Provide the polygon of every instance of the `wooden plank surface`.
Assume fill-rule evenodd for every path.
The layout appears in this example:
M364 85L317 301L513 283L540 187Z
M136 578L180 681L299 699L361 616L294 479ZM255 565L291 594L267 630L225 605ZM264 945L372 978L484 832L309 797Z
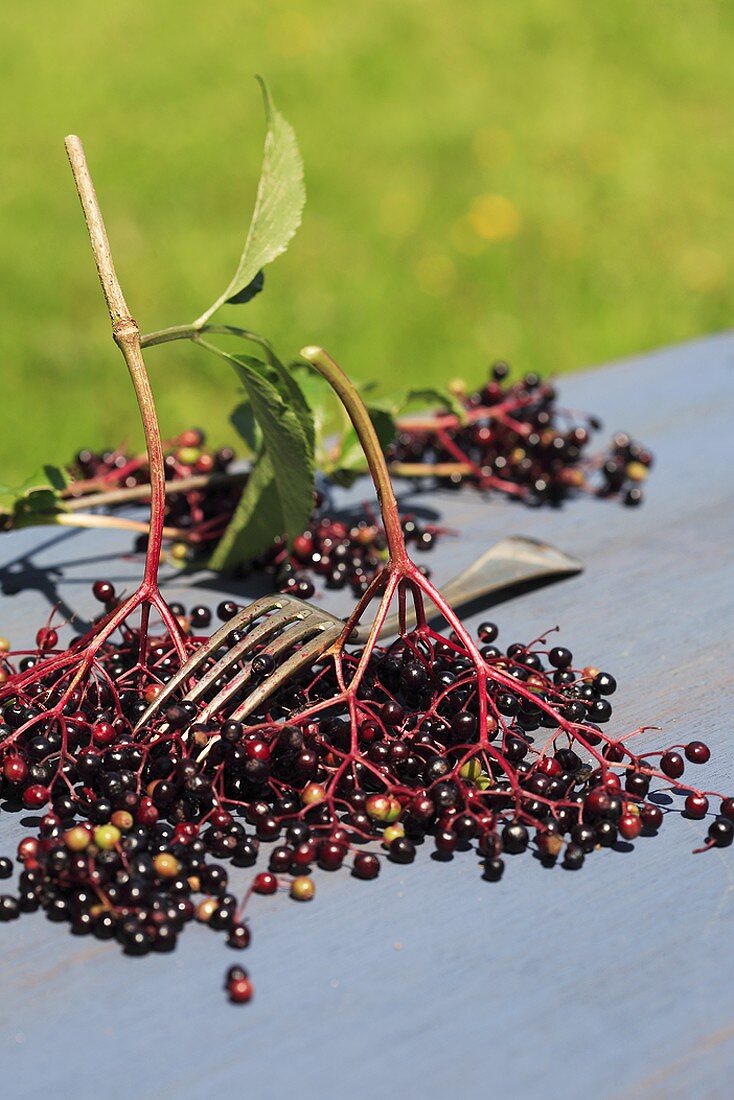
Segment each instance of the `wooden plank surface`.
M0 928L0 1094L5 1100L51 1094L64 1098L195 1098L230 1095L261 1098L480 1097L729 1097L734 1090L734 848L692 856L706 825L670 815L657 839L642 838L630 850L597 852L578 874L544 869L531 855L510 858L501 884L484 883L473 853L438 865L424 846L412 867L386 865L376 883L355 882L348 874L317 874L317 898L307 907L283 897L257 899L251 910L254 944L244 957L227 950L221 936L189 926L174 955L126 959L115 946L73 937L39 913ZM645 736L649 745L701 737L712 746L712 761L696 775L711 788L734 790L734 506L734 338L721 335L561 380L563 403L602 414L607 432L624 428L655 450L657 463L644 506L636 510L588 499L553 513L463 493L405 497L403 507L434 510L463 537L443 540L430 559L436 579L446 579L490 542L510 532L543 537L587 561L584 575L510 600L492 611L505 645L560 623L560 640L584 660L614 673L620 683L613 722L620 732L649 722L665 729ZM88 584L100 575L131 587L139 566L118 556L130 546L124 534L35 532L0 538L0 631L18 643L30 639L49 600L60 599L80 615L93 608ZM257 993L250 1007L230 1007L220 987L225 966L242 959L252 971ZM216 600L222 584L202 575L187 583L176 576L167 591L186 602ZM12 852L23 827L16 815L1 814L0 852Z

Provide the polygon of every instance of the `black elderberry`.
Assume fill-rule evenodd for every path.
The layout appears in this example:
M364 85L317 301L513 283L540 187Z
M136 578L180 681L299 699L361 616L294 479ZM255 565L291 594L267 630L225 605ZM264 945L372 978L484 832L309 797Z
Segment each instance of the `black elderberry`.
M596 829L590 825L577 823L571 830L571 836L576 845L584 852L589 853L593 851L596 845L597 839Z
M566 669L571 665L573 658L571 651L563 647L553 647L549 652L548 657L550 664L559 669Z
M92 930L95 936L102 940L107 940L113 938L116 933L116 921L112 914L108 912L102 912L95 917Z
M431 796L436 806L440 809L445 809L453 807L457 803L459 796L459 792L456 784L450 780L445 780L436 784L431 791Z
M713 842L717 847L725 847L731 844L734 837L734 825L731 821L724 818L719 818L709 825L708 834L709 840Z
M527 755L528 746L527 742L521 738L511 735L506 738L504 746L504 753L508 760L514 763L521 761Z
M58 895L51 898L45 907L47 916L49 920L57 922L68 921L71 915L71 908L67 899L62 896Z
M497 856L492 858L487 858L484 862L484 878L489 881L496 882L500 880L504 871L504 863L502 859Z
M566 721L573 723L583 722L586 716L586 708L583 702L579 700L572 700L559 708L561 714Z
M527 829L518 822L506 825L502 831L502 846L504 851L509 854L518 854L522 852L527 848L529 841L529 835Z
M0 895L0 922L10 921L16 919L20 914L20 907L17 898L10 895Z
M239 609L238 605L232 601L222 601L217 608L217 615L220 620L224 622L228 621L236 615Z
M409 838L402 836L392 840L389 847L389 857L392 861L403 864L407 864L413 862L416 852L415 845Z
M597 842L603 847L611 847L616 843L618 835L616 826L609 820L603 820L598 823L595 828Z
M612 705L605 699L598 699L591 704L589 716L594 723L605 723L611 718L612 712Z
M616 691L617 685L615 678L611 675L601 671L595 678L593 682L594 686L601 695L611 695Z
M585 849L578 844L574 843L569 843L566 848L563 860L563 867L568 870L579 870L583 864L585 856L584 852L591 849Z
M251 668L254 675L259 677L269 675L273 670L275 666L275 659L271 654L263 652L254 657L251 664Z
M506 716L512 716L518 713L520 707L520 703L517 697L507 692L501 692L497 697L496 704L499 711Z

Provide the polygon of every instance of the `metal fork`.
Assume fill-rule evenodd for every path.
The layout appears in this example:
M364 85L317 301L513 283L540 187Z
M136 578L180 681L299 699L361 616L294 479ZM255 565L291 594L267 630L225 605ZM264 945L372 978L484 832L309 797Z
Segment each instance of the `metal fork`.
M264 646L271 657L282 662L265 679L257 683L233 712L231 718L241 720L253 712L295 673L318 659L344 631L344 620L309 603L286 594L261 597L247 606L215 632L187 661L153 701L136 725L136 731L146 724L177 691L186 685L204 664L221 649L226 650L186 692L182 701L196 703L203 699L218 680L232 672L226 682L205 705L197 720L204 723L219 713L229 700L257 678L251 663ZM512 536L499 541L441 589L448 603L458 608L495 593L535 580L558 578L575 574L584 569L581 562L548 544L531 538ZM387 617L381 633L385 636L396 635L401 627L398 612ZM368 639L369 627L361 626L352 631L349 641L358 644ZM406 612L406 628L416 624L413 608Z

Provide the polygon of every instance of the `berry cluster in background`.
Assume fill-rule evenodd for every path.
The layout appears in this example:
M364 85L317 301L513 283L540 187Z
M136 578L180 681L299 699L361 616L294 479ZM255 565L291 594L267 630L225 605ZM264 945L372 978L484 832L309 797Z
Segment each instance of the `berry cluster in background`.
M508 365L500 361L491 368L489 381L480 390L455 396L466 410L463 417L447 409L419 417L397 418L395 439L385 451L394 475L411 478L421 488L472 488L485 492L497 492L531 506L559 506L581 492L635 506L642 502L642 485L654 461L649 451L622 432L615 435L606 453L588 454L592 434L602 427L597 417L573 413L558 407L555 387L532 374L510 383ZM189 428L164 447L168 494L166 507L167 555L180 565L205 562L228 526L247 480L246 472L233 472L234 453L231 448L209 449L203 431ZM316 492L312 522L290 549L280 538L263 554L238 566L241 575L262 569L273 576L277 589L309 599L319 582L330 588L348 588L358 598L384 564L386 536L378 518L351 520L330 513L322 494ZM136 491L148 483L145 456L131 456L120 450L98 453L83 450L78 453L70 469L73 481L66 495L78 498L108 490ZM406 539L414 551L430 550L444 531L407 514L403 518ZM147 540L143 534L136 539L136 549L145 551Z
M488 382L476 392L466 393L457 385L455 395L465 409L463 417L449 411L398 421L398 435L386 453L394 474L428 479L428 483L455 489L467 484L508 495L531 505L559 505L578 491L621 500L625 505L636 506L642 502L641 484L646 478L653 461L651 452L622 432L615 435L606 453L588 454L592 433L601 429L601 421L595 416L571 412L558 405L555 385L530 372L517 382L510 382L508 365L500 360L492 366Z

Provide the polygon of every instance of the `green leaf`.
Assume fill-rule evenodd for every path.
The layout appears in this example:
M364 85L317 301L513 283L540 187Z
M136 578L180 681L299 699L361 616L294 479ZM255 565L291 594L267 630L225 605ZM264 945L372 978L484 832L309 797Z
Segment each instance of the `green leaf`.
M264 353L267 365L272 369L269 374L265 364L251 358L250 363L265 374L279 390L284 401L292 407L300 422L312 453L315 445L316 429L314 413L303 391L303 381L308 376L302 371L298 381L293 372L302 364L294 364L286 367L277 355L269 341L255 333L243 330L240 335L256 344ZM246 442L248 437L242 435ZM330 392L330 387L325 383Z
M281 513L272 465L268 457L261 453L254 464L232 519L209 561L210 568L223 572L231 572L237 565L262 553L284 529L284 522Z
M48 484L56 490L60 491L66 488L70 483L70 479L65 470L58 467L50 465L43 465L43 472Z
M291 363L289 368L292 372L309 410L316 438L320 439L328 426L334 422L338 404L333 390L327 381L310 367L304 367L301 362Z
M46 465L33 473L22 485L15 487L0 484L0 516L4 521L1 525L15 527L31 525L39 515L52 513L65 510L65 506L59 494L69 483L68 477L63 470L57 467Z
M228 299L226 304L245 304L262 291L264 287L264 271L261 269L255 276L252 281L248 284L240 291Z
M428 405L437 405L448 410L456 416L462 424L466 423L466 409L460 400L450 392L431 387L412 388L405 392L401 407L403 411L409 407L418 404L424 408Z
M305 190L302 161L293 129L275 107L266 83L258 76L263 96L267 125L262 167L255 206L246 242L236 273L227 288L214 303L195 323L199 327L227 301L238 297L251 286L263 267L284 252L301 223L302 213L305 203Z
M250 401L245 400L236 406L229 418L231 424L237 433L252 453L256 453L260 448L262 437L258 429Z
M292 392L285 369L277 375L278 387L263 372L268 369L262 362L249 356L240 355L229 357L242 382L263 440L264 450L271 464L282 525L279 533L293 539L305 529L312 511L314 479L313 445L291 400Z
M339 470L357 472L367 470L366 458L355 429L351 427L343 437L341 450L335 464ZM377 405L368 405L368 411L378 437L381 446L384 450L395 437L395 421L390 411Z

